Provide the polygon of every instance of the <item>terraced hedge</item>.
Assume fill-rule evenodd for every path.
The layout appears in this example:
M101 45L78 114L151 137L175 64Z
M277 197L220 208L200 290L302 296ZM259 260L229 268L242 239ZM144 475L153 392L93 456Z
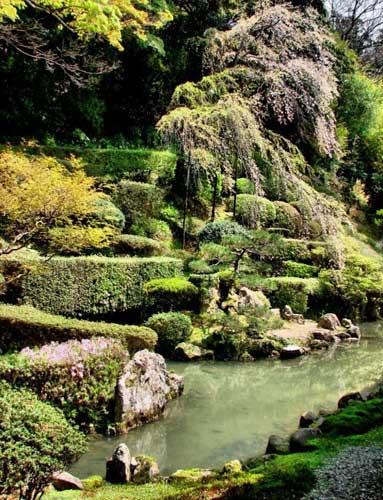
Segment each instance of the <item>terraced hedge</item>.
M94 318L135 311L142 308L144 304L144 297L143 284L153 279L179 276L182 272L182 262L178 259L162 257L142 258L135 258L121 257L113 258L93 256L89 257L57 257L44 264L44 268L28 274L21 279L17 297L21 302L51 313L74 317Z
M10 352L19 350L25 347L40 346L54 341L61 342L71 339L81 339L101 336L119 339L126 346L130 353L143 349L154 349L157 341L157 335L151 328L100 322L93 322L68 318L43 312L30 306L20 306L5 304L0 304L0 348L2 352Z

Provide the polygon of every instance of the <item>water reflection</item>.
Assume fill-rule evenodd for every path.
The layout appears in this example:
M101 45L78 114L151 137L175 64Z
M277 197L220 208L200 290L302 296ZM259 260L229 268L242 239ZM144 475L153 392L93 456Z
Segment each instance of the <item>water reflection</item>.
M232 458L247 458L263 452L270 434L279 432L283 435L296 428L300 414L307 410L332 409L341 395L348 391L361 389L383 377L382 355L383 351L383 322L362 325L363 338L359 346L353 344L345 345L296 360L282 362L266 360L248 364L238 363L202 363L194 364L168 363L171 368L185 377L185 393L180 399L169 404L162 420L132 431L125 437L97 440L91 444L90 452L82 457L70 470L81 478L93 474L104 474L106 460L115 446L122 441L126 441L133 454L145 453L157 457L162 473L169 473L179 468L217 466Z

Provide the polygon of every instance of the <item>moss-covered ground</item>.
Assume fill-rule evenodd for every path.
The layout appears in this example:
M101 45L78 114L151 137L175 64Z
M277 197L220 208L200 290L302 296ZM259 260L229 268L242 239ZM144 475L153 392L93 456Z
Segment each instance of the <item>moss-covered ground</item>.
M243 472L234 475L222 474L206 482L195 481L195 474L191 474L190 480L167 483L148 484L139 486L127 485L114 486L104 483L95 488L91 480L83 492L57 492L51 491L44 496L44 500L79 499L92 498L96 500L166 500L247 499L298 499L311 490L315 483L315 471L329 459L349 447L362 446L374 446L383 447L383 399L377 398L364 403L355 403L325 419L324 434L312 441L313 449L306 452L277 456L266 461L262 458L256 458L247 463Z

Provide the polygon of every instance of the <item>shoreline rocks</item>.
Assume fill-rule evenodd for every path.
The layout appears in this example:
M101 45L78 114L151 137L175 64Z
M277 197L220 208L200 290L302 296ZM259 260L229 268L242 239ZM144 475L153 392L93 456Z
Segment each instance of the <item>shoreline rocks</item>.
M159 470L157 462L154 458L144 455L139 455L135 457L132 457L129 449L125 443L121 443L115 449L112 456L106 463L106 481L113 484L125 484L130 483L139 484L143 484L157 481L159 477Z
M181 395L182 394L184 385L182 377L168 371L166 365L164 358L160 355L147 350L143 350L136 353L132 359L126 365L117 383L115 403L115 415L118 432L123 433L131 429L159 418L164 410L167 402Z

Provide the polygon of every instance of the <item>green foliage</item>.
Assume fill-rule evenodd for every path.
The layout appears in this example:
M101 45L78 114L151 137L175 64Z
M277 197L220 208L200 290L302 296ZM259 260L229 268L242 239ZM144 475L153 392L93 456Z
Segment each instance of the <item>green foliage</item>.
M0 377L15 387L23 387L36 393L40 400L50 402L61 409L68 420L79 425L84 431L88 430L91 424L98 431L105 432L109 423L113 422L113 408L116 382L128 358L126 348L117 340L95 337L90 341L69 341L59 345L52 344L44 346L41 350L24 349L21 354L0 357Z
M237 196L236 218L239 222L250 228L257 228L257 229L269 227L275 219L276 215L276 209L273 203L267 199L256 195L246 194L241 194Z
M0 304L0 349L4 352L14 351L29 346L40 346L52 341L60 342L70 339L78 340L100 336L111 337L119 340L132 352L147 348L152 350L158 341L154 332L147 328L139 326L122 325L118 324L71 319L43 312L28 306L19 306L4 304Z
M132 225L130 229L132 233L136 234L136 235L148 237L159 241L168 242L172 240L172 233L170 229L168 224L164 221L154 218L143 218Z
M99 199L96 203L96 211L91 216L90 224L103 227L108 226L115 228L119 231L122 232L125 226L125 216L110 200L106 199Z
M175 347L180 343L188 340L191 334L192 323L189 317L181 313L170 312L168 313L160 313L152 316L146 321L146 326L154 330L158 336L158 345L157 350L166 357L173 357Z
M144 284L144 289L147 299L148 306L160 311L169 311L183 309L193 309L195 308L198 295L198 288L185 278L176 277L174 278L163 278L151 280Z
M166 245L159 241L151 238L148 238L144 236L140 236L128 234L122 234L118 239L116 245L116 251L121 254L127 254L135 256L135 255L145 257L164 254L167 250Z
M133 223L145 217L155 217L159 215L162 201L162 192L154 185L146 183L123 180L117 185L117 191L115 195L115 202L120 207L129 223Z
M295 261L288 261L284 263L284 272L286 276L301 278L312 278L318 276L318 268L315 266L307 264L294 262Z
M276 217L273 223L274 226L280 228L285 229L287 236L295 238L299 237L304 231L304 222L301 215L297 209L293 206L285 202L280 201L276 201L274 204L276 208Z
M362 434L379 425L383 425L383 399L379 398L376 398L365 402L352 402L344 409L326 417L323 426L323 432L330 434L332 436L340 436L358 434Z
M223 238L227 236L239 236L248 237L249 235L248 231L237 223L229 221L218 221L216 222L211 222L207 223L205 227L201 230L198 236L200 243L210 242L217 243L217 244L221 243Z
M45 263L42 260L43 268L22 277L16 290L14 299L19 296L23 303L27 303L48 312L70 316L93 317L125 312L139 309L143 306L144 298L143 284L151 279L171 277L181 274L182 268L182 262L176 259L163 257L139 258L76 257L62 258L57 257ZM12 262L4 262L4 266L10 266ZM26 260L20 264L29 264Z
M255 194L255 186L253 182L250 179L246 178L238 178L237 181L237 193L240 194Z
M203 341L203 346L207 349L214 351L215 360L238 360L246 353L249 346L249 339L245 331L245 324L236 316L232 316L223 314L219 314L213 318L209 318L210 325L213 326L212 330L209 334Z
M321 295L321 284L318 279L314 278L305 279L297 277L276 277L274 278L268 278L264 280L265 292L274 307L282 308L286 305L289 305L295 313L304 314L308 311L308 304L311 297Z
M0 383L0 495L5 497L17 495L26 500L31 500L41 495L50 482L52 473L62 470L86 451L86 441L84 436L75 429L71 427L65 419L62 412L43 402L39 401L35 395L25 390L13 390L8 385Z

